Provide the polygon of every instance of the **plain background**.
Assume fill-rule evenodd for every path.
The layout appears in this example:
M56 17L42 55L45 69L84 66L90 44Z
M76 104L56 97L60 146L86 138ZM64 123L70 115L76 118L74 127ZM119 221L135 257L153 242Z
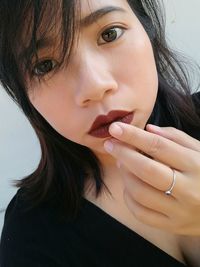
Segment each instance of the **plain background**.
M0 86L0 234L2 228L5 208L15 193L17 189L12 186L12 179L19 179L33 172L39 163L40 157L40 150L39 143L33 130L28 121L16 105L9 99ZM196 60L197 63L200 63L200 53L199 49L200 45L200 35L199 20L200 0L164 0L166 8L166 28L167 38L172 47L179 50L181 52L183 52L191 58Z

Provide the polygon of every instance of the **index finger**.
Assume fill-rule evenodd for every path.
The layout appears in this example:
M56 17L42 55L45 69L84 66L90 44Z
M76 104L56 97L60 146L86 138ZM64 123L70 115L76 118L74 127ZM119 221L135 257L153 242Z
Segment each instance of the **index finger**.
M111 124L109 128L109 133L114 137L123 142L133 146L137 148L155 159L167 165L177 169L183 171L191 170L191 167L194 167L195 159L199 157L198 152L194 151L190 149L180 145L168 139L153 133L148 132L135 126L120 122L116 122ZM116 134L116 127L120 127L122 130L122 135Z

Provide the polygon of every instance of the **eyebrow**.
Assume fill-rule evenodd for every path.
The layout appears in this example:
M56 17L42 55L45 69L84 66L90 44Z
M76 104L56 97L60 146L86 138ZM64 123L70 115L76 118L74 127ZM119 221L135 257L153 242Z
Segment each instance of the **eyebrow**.
M89 27L90 26L101 19L103 17L108 14L112 12L121 12L126 13L126 10L120 7L114 6L107 6L96 10L85 17L81 19L80 23L80 27L83 28ZM50 37L45 37L47 38L40 39L36 41L36 45L37 51L38 51L45 48L52 47L54 43L54 40ZM26 57L26 55L30 54L30 47L29 47L27 48L26 48L20 53L19 58L22 59Z
M126 12L126 10L120 7L114 6L108 6L97 10L91 13L82 19L81 19L80 23L81 27L87 27L91 25L101 19L101 18L109 13L114 12Z

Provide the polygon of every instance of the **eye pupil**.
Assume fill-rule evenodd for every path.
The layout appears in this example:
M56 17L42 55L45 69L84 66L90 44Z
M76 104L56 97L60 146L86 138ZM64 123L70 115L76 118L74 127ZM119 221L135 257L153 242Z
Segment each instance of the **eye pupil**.
M106 42L111 42L116 39L117 35L116 30L114 29L109 29L107 30L103 33L104 39Z
M35 66L34 71L37 75L42 75L51 71L53 67L53 64L51 60L47 60L45 61L44 61L40 63Z

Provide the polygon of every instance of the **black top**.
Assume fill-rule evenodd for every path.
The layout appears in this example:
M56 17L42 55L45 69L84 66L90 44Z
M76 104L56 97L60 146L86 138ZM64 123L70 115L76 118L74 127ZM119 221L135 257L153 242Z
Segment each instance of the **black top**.
M21 190L20 188L7 207L5 215L5 220L1 238L0 253L0 267L80 267L84 266L91 267L144 267L148 266L153 267L183 267L184 265L127 227L108 214L91 202L83 198L83 202L79 213L76 219L72 222L62 222L58 221L57 211L50 204L44 203L26 212L22 212L22 208L26 205L20 196ZM200 134L192 128L191 135L200 140ZM200 99L200 92L198 96Z

